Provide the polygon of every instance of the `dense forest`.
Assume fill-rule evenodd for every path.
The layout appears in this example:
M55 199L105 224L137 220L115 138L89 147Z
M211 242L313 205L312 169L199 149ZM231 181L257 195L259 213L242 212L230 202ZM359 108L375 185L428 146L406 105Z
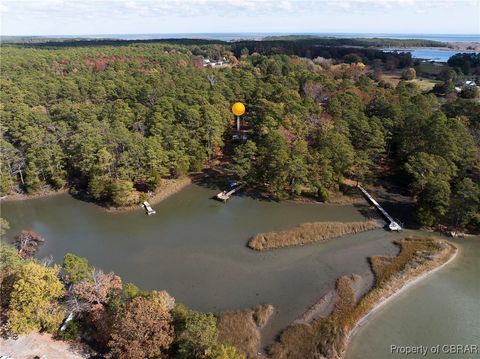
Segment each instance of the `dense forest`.
M279 54L265 41L264 51L249 43L218 44L165 43L132 43L120 46L64 46L54 47L6 45L2 47L1 80L1 167L0 190L2 195L22 191L32 194L45 189L70 187L74 193L119 207L136 203L149 191L155 191L165 178L174 178L215 166L277 200L307 193L323 201L341 188L344 177L370 183L386 173L414 196L418 222L429 227L441 222L457 227L480 228L479 146L480 106L478 99L437 96L433 93L423 93L411 82L401 81L395 88L381 79L378 70L388 68L409 68L412 58L405 54L385 54L377 50L325 47L307 55L308 46L296 51L298 45L291 41L292 55ZM234 119L229 107L236 101L246 103L247 111L241 123L249 138L244 141L234 141ZM227 58L229 64L218 69L202 67L202 57L213 59Z

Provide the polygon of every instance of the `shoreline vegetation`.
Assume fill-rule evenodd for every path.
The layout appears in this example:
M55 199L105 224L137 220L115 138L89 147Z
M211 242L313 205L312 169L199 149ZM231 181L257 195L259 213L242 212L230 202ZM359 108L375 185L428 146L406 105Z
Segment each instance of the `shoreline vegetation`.
M47 189L33 194L21 193L16 193L8 194L0 198L0 202L10 202L27 200L39 198L49 197L62 194L68 193L70 189L66 187L65 188L55 189Z
M339 222L320 222L304 223L296 227L284 231L260 233L253 236L249 241L247 245L251 249L259 251L276 249L286 247L299 246L316 242L323 241L340 237L350 234L354 234L379 228L381 228L379 221L373 220L345 223Z
M148 198L146 199L151 205L155 205L164 200L172 195L177 193L192 183L192 179L187 176L174 179L166 179L162 180L162 185L153 192L148 194ZM119 212L123 212L135 210L138 210L140 204L133 204L135 205L116 207L112 206L108 207L101 207L112 213Z
M370 264L375 276L375 282L369 291L364 295L360 297L358 291L360 280L357 275L339 277L337 281L335 293L329 296L335 298L334 305L330 305L331 299L322 298L316 307L312 307L301 319L283 331L278 342L274 343L269 349L269 354L273 359L282 358L305 358L320 357L328 359L340 359L344 357L349 341L361 325L379 308L398 294L435 271L441 268L455 258L458 251L456 246L446 241L433 238L406 238L395 242L400 248L400 253L397 257L381 256L374 256L370 258ZM325 316L326 309L322 314L322 305L332 307L329 315ZM320 317L312 314L313 310L321 313Z
M171 196L172 195L177 193L192 183L192 179L187 176L174 179L164 179L161 186L151 193L148 193L148 197L146 200L152 205L156 204ZM7 195L1 198L0 202L7 202L20 201L54 196L71 192L69 187L56 190L47 190L33 194L18 193ZM101 202L92 202L99 206L103 210L113 213L130 211L139 209L140 202L133 205L116 207L107 205Z
M217 326L219 333L219 342L228 345L232 345L242 352L246 354L248 358L256 358L262 350L261 345L261 331L265 326L273 314L274 308L271 304L265 305L257 305L251 308L239 311L230 311L220 313L217 317Z
M372 284L371 276L362 276L355 274L344 276L337 279L335 288L326 294L302 316L281 332L278 339L271 346L265 347L261 346L262 331L275 311L272 305L259 305L244 310L223 312L216 315L195 313L209 316L211 323L218 331L218 343L223 349L228 348L244 353L246 358L260 358L266 356L272 359L295 358L311 358L340 359L344 356L350 339L369 317L382 306L398 294L452 261L458 252L457 247L450 242L433 237L427 238L408 237L394 242L400 249L398 256L372 256L369 260L374 279ZM124 284L122 297L127 306L133 298L152 298L157 292L141 292L132 284ZM76 281L71 275L81 274L88 277L93 273L95 278L95 272L85 259L71 255L78 265L83 261L81 267L74 266L75 271L63 278L69 281ZM11 271L22 262L15 262L13 253L1 255L9 258L7 266ZM63 269L70 273L71 260L64 259ZM173 311L178 316L191 310L181 308ZM104 274L100 271L99 276L114 276L114 273ZM5 245L2 250L9 251L15 250ZM59 266L53 266L52 274L58 270ZM25 266L36 264L29 261ZM24 273L31 273L27 267ZM117 290L123 286L117 276L120 286ZM109 302L103 299L104 306ZM78 293L74 290L72 294Z

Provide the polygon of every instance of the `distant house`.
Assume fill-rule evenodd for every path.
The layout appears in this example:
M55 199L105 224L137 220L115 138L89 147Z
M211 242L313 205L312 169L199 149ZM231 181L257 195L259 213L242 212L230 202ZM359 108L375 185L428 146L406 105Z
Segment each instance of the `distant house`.
M230 63L224 56L223 59L218 61L213 61L209 59L204 59L203 62L203 67L216 67L229 65Z
M459 93L464 89L472 87L479 87L480 89L480 86L477 85L475 81L471 80L467 80L469 81L464 81L466 82L462 85L464 86L456 86L455 89L456 92Z

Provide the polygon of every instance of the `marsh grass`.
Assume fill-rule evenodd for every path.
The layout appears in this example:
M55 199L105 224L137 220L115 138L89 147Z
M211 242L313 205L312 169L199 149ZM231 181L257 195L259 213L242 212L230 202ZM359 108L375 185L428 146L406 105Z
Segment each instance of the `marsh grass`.
M270 232L257 234L250 239L247 246L255 250L266 250L292 246L304 245L310 243L336 238L349 234L353 234L378 228L380 227L377 221L372 220L346 223L338 222L321 222L305 223L291 229L277 232Z
M224 312L219 314L217 318L217 326L219 333L219 342L226 344L233 345L242 352L249 358L257 358L257 354L260 348L261 330L268 321L273 312L273 306L269 305L256 305L258 306L241 311Z
M327 317L318 317L310 322L289 326L281 335L279 340L268 349L272 358L282 358L296 359L319 358L334 359L343 357L351 332L362 319L367 315L380 303L394 294L411 280L435 268L444 263L455 254L456 248L448 242L432 238L423 239L415 238L406 238L396 242L401 248L400 254L395 257L376 256L371 258L371 266L376 278L375 283L369 292L355 305L355 292L353 288L354 276L345 276L338 278L336 286L336 301L334 309L331 315Z

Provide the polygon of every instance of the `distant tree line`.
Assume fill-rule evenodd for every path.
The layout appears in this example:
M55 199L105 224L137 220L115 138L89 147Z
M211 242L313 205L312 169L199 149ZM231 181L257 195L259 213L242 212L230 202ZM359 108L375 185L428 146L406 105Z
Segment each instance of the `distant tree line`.
M313 59L317 57L330 58L338 60L342 62L360 62L368 63L375 60L379 60L385 63L390 59L396 62L394 67L404 68L412 66L413 62L410 52L386 52L376 49L358 47L360 48L338 46L334 44L330 45L326 42L306 39L294 41L288 40L240 41L235 42L230 46L233 53L238 57L245 53L249 54L258 53L262 55L272 55L279 54L294 55Z
M480 75L480 53L458 53L449 58L448 65L454 68L459 68L465 75L474 74Z
M347 38L329 37L300 35L288 35L286 36L270 36L263 39L260 41L297 41L319 46L349 46L372 47L400 47L404 48L413 47L445 47L449 45L447 43L433 40L421 39L402 39L380 38Z

